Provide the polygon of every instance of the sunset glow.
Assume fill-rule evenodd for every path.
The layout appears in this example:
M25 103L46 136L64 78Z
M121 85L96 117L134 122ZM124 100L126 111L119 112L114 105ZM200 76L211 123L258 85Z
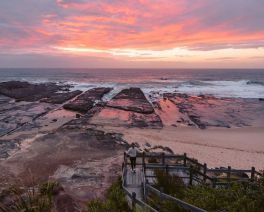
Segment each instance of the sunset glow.
M187 0L179 1L157 0L96 1L84 0L49 0L45 1L23 0L16 0L12 1L1 1L0 6L0 63L2 67L25 66L27 62L34 61L32 66L43 66L43 58L47 61L52 61L53 66L61 66L61 61L65 60L66 65L77 64L82 67L128 67L132 64L138 67L152 67L150 61L155 62L155 66L176 67L241 67L250 66L260 68L264 68L264 2L257 0L248 1L244 0L201 0L195 1ZM9 59L13 58L12 64Z

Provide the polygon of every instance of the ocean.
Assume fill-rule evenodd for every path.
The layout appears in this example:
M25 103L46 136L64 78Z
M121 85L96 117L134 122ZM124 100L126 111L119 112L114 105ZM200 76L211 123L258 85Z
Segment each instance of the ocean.
M50 82L65 83L73 85L73 89L87 90L88 89L101 86L113 87L114 89L109 98L122 89L128 87L140 87L145 93L150 95L154 98L161 95L165 92L173 92L186 93L192 95L213 95L217 97L250 98L264 98L264 69L76 69L35 69L31 68L27 69L4 69L3 67L0 71L0 82L12 80L26 81L35 83L42 82Z

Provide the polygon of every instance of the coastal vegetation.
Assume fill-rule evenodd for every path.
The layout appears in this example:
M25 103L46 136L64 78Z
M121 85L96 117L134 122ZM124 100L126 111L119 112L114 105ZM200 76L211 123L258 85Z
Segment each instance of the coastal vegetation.
M258 180L254 182L236 182L232 183L227 187L220 187L213 188L207 185L185 186L181 178L168 174L163 171L159 170L156 172L157 180L154 186L159 189L163 188L163 192L173 196L182 200L188 203L204 209L207 211L239 211L248 212L252 211L259 212L263 211L264 205L264 179L263 177ZM185 211L169 201L163 200L156 196L152 196L150 203L161 211Z
M162 188L163 192L203 209L210 211L234 211L251 212L249 211L259 212L263 211L264 205L264 179L263 177L254 182L248 182L240 183L238 182L232 183L227 187L219 187L213 188L206 185L186 186L180 177L169 174L161 170L157 170L156 173L157 179L154 186L158 189ZM59 184L55 182L48 182L43 184L25 189L26 188L12 187L7 190L2 191L0 195L0 211L6 212L13 211L53 211L57 207L56 202L56 195L61 188ZM122 183L120 178L114 182L107 191L104 199L95 199L88 202L85 207L85 211L94 212L101 212L105 211L110 212L125 212L130 210L125 194L122 188ZM161 212L183 211L187 211L185 209L181 208L174 203L167 200L160 199L159 196L150 195L146 202Z
M17 186L13 186L8 189L4 190L0 193L0 211L4 212L19 211L37 212L48 211L52 211L52 210L54 206L54 193L55 189L60 185L56 182L48 182L43 184L26 188L24 188Z
M122 182L120 177L116 182L113 183L106 193L105 200L97 199L95 199L87 203L87 206L86 211L89 212L101 212L105 211L110 212L125 212L130 211L130 209L127 202L125 194L122 188Z

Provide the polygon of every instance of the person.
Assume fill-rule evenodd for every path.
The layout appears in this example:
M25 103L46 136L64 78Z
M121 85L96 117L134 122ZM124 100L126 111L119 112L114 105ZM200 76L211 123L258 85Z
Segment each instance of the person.
M137 154L139 151L135 146L135 145L133 142L131 146L128 150L127 153L130 158L131 166L131 171L135 173L136 172L135 167L136 169L136 160Z

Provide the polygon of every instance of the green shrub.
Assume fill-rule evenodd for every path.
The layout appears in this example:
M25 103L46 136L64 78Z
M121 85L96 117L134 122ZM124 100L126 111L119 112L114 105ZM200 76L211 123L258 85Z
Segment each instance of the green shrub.
M160 170L155 172L157 179L155 187L159 189L162 187L166 193L182 200L188 203L204 209L208 211L221 211L248 212L254 211L255 212L264 212L264 180L263 178L253 183L249 182L239 183L240 182L233 183L227 188L213 188L205 185L193 186L185 186L180 178L174 175L168 174ZM151 196L151 205L161 209L159 211L186 211L178 207L175 203L167 201L161 201L158 196Z
M157 189L161 189L162 188L164 193L172 195L178 198L182 198L184 197L184 193L185 187L183 180L178 176L176 175L167 174L164 170L160 170L156 169L155 172L156 179L155 186Z
M53 205L52 190L57 184L57 183L52 182L48 182L44 184L39 186L33 186L29 188L26 188L22 189L17 186L12 187L7 190L9 191L5 191L5 195L1 197L0 210L4 212L15 211L37 212L39 212L50 211ZM5 198L9 199L9 204L4 204L4 200Z
M98 199L93 200L88 203L87 206L87 211L92 212L125 212L130 211L126 198L125 194L122 188L122 182L120 177L116 182L112 184L110 188L107 190L106 195L106 199L105 201Z

